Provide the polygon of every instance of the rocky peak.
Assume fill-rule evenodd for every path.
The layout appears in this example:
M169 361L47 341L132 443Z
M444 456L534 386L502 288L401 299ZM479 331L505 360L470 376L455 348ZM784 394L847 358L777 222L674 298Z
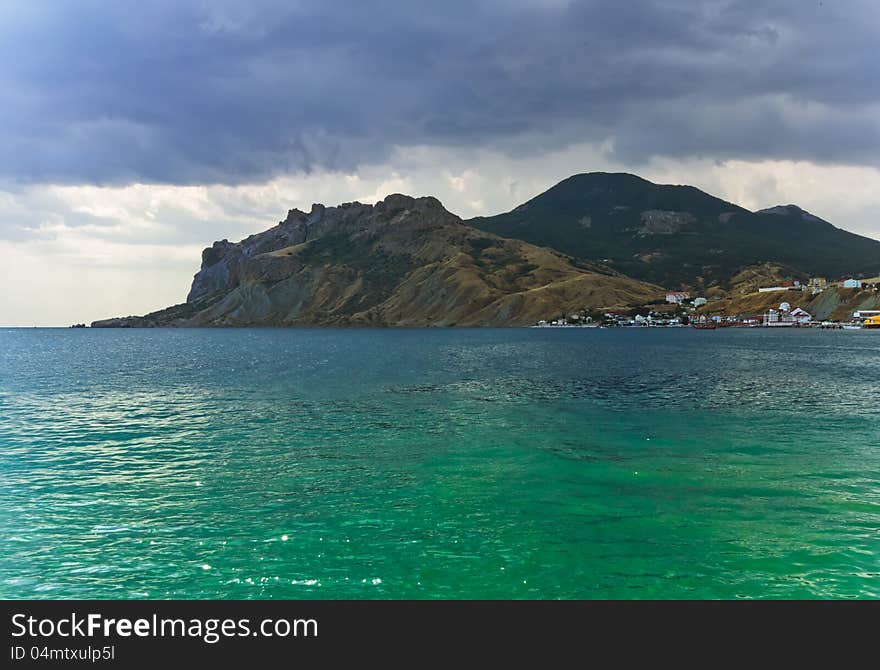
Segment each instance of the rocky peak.
M215 241L212 246L203 250L202 255L202 268L213 266L222 259L235 245L229 242L226 238L219 241Z
M389 195L383 200L376 203L375 207L381 210L386 210L390 211L402 209L443 209L442 203L437 198L430 196L414 197L398 193Z
M294 208L289 210L287 216L281 223L288 225L294 224L301 223L305 221L307 217L306 213L296 208Z
M393 214L403 210L412 209L416 202L414 198L401 194L392 194L387 196L384 200L378 201L374 206L374 211L380 213Z
M794 204L789 204L785 205L779 205L759 210L755 214L766 214L782 216L794 216L809 221L825 223L825 221Z
M433 197L414 198L403 194L392 194L372 206L356 202L346 203L332 208L315 202L308 213L295 209L290 209L284 221L265 231L252 235L235 244L222 239L203 251L201 269L194 277L187 301L194 302L233 288L241 281L241 267L250 258L307 242L335 233L371 229L376 230L388 225L426 228L461 220L445 210L439 200Z

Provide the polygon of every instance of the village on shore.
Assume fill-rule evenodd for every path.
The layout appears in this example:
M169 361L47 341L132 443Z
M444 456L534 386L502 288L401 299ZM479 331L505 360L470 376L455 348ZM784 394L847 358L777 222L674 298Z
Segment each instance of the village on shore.
M806 282L787 280L777 285L757 288L757 292L778 294L780 301L777 307L755 314L712 314L710 300L700 296L693 297L687 291L670 291L665 296L665 300L639 308L620 310L584 310L552 319L540 320L533 327L545 328L572 327L660 327L710 329L727 327L748 328L811 328L855 330L880 328L880 309L855 309L847 319L817 319L797 303L807 302L833 287L878 292L880 288L880 277L869 279L844 278L832 283L821 277L815 277Z

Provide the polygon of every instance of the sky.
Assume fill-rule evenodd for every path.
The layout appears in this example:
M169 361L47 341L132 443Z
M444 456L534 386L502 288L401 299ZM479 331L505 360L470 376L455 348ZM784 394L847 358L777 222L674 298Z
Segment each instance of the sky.
M217 239L236 240L278 223L290 208L352 201L373 202L389 194L434 195L463 218L507 211L572 174L599 170L632 172L661 183L687 183L751 209L793 202L844 229L880 239L880 4L874 0L627 0L492 0L428 2L413 0L207 0L99 1L3 0L0 4L0 255L0 326L60 326L114 316L140 314L184 301L204 247Z

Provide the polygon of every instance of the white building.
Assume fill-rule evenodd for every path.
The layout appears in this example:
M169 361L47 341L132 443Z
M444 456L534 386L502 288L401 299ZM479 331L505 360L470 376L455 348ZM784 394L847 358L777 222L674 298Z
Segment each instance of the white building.
M707 299L703 297L698 297L694 299L693 303L694 307L700 307L706 304L707 304Z
M770 309L764 316L764 325L771 327L788 327L793 326L795 322L788 312Z
M814 296L816 295L827 289L827 280L823 277L813 277L809 279L808 288Z
M803 324L809 324L812 320L812 316L802 308L798 307L790 312L791 317L793 317L798 323Z
M862 288L862 281L858 279L851 278L845 280L842 284L843 288L858 288L858 289Z
M681 304L685 300L689 299L689 292L671 292L666 294L666 302L672 304Z
M784 302L779 305L779 310L770 309L763 317L763 325L773 327L788 327L810 323L813 317L807 312L799 307L792 310L789 303Z

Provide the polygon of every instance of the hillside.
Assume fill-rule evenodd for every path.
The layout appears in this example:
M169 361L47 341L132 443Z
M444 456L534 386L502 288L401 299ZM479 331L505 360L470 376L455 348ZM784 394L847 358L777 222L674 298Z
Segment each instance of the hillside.
M575 260L562 254L518 240L504 239L466 225L434 199L392 195L373 206L353 202L335 207L313 206L309 213L292 209L285 220L268 230L236 243L221 240L203 251L201 268L194 279L186 302L142 317L124 317L93 322L94 327L297 325L449 326L522 325L581 309L616 308L642 304L662 296L661 287L630 279L598 263Z
M655 184L631 174L593 173L572 176L506 214L472 219L466 222L478 229L548 247L579 258L603 261L627 276L671 287L702 289L715 285L728 288L730 278L747 266L768 262L790 267L792 272L808 276L876 275L880 270L880 241L849 233L791 204L753 212L690 187Z
M817 295L799 291L786 291L759 293L731 294L721 299L712 301L697 310L695 314L718 315L760 315L771 309L777 309L782 302L788 302L792 308L801 307L811 314L817 320L848 321L855 310L873 310L880 309L880 293L872 290L848 289L832 287Z
M809 278L805 275L790 267L768 262L745 267L724 283L727 289L726 293L736 296L758 292L759 288L764 287L780 286L785 282L791 280L798 280L805 284Z

